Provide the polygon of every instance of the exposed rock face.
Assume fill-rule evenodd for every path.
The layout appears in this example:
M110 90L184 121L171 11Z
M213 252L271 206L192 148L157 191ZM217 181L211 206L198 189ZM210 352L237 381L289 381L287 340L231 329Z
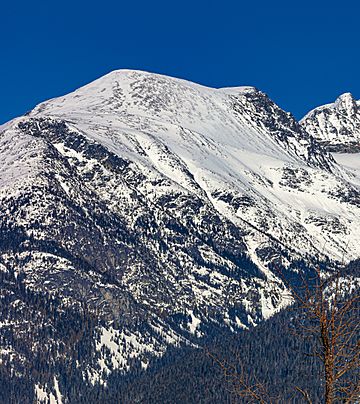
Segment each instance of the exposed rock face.
M68 95L41 104L28 115L17 119L2 128L0 138L0 204L0 266L3 282L3 299L9 309L1 313L3 348L9 362L30 363L38 349L45 349L39 342L48 328L53 330L46 347L58 353L59 360L65 360L69 344L80 344L79 332L69 340L59 319L72 313L72 324L83 324L84 318L89 329L85 354L77 359L86 378L93 382L104 380L115 369L127 370L137 362L145 366L154 355L161 355L169 345L195 344L215 327L225 326L235 330L255 325L289 303L284 286L276 274L276 267L297 270L312 267L317 260L341 260L347 248L346 260L358 257L360 252L360 195L358 186L312 136L319 138L315 119L305 118L301 125L258 90L250 87L211 89L185 81L137 71L116 71ZM358 106L347 95L328 109L347 116L358 116ZM26 333L25 321L31 322L34 332L24 352L18 348ZM57 307L48 314L42 307Z
M316 108L308 113L301 121L302 126L329 151L343 153L356 153L360 152L360 103L354 99L351 93L345 93L338 97L335 103L326 105Z

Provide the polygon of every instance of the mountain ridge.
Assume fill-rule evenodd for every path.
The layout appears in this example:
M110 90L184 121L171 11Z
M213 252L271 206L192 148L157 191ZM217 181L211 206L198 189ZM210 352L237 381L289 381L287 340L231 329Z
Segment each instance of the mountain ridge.
M306 130L318 140L328 151L343 153L358 153L360 150L359 141L360 143L360 101L356 101L351 93L344 93L337 98L335 102L318 107L309 112L300 122Z
M13 325L4 336L4 348L16 358L7 362L26 363L31 370L34 352L40 355L42 349L56 352L60 364L67 359L58 346L68 343L56 318L71 312L71 320L85 328L94 323L79 365L85 382L104 384L114 370L128 372L135 366L146 367L154 357L163 355L168 346L198 345L199 340L220 327L227 327L230 331L251 328L291 303L286 288L278 274L279 269L295 277L301 270L308 274L318 265L333 267L340 265L347 248L346 261L359 257L360 233L360 187L345 168L337 162L291 114L282 110L262 92L252 87L213 89L181 80L127 69L109 74L67 95L43 102L27 114L0 128L0 201L3 208L0 217L1 250L0 271L4 280L4 296L8 309L3 312L0 323ZM31 314L42 298L44 307L55 306L55 315L39 310L43 323L52 325L57 338L43 343L44 327L36 323ZM23 352L16 347L23 343L24 324L28 317L33 321L34 335L28 342L31 350ZM41 377L33 383L44 386L45 380ZM51 374L60 375L56 365ZM17 306L23 307L24 315L18 312ZM85 344L80 338L75 344Z

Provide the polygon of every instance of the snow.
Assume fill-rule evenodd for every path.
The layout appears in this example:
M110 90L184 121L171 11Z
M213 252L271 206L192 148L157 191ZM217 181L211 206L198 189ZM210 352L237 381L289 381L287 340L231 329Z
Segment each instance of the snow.
M48 399L48 394L45 389L38 384L35 384L35 392L37 400L37 403L47 403Z
M224 87L219 89L219 91L223 92L230 95L238 95L251 92L255 90L255 88L251 86L240 86L238 87Z
M102 347L106 347L111 352L111 362L113 369L128 369L127 362L129 358L135 358L140 356L146 352L150 352L156 355L156 350L154 342L144 342L146 338L139 333L132 333L128 331L124 331L116 330L111 327L109 329L102 327L100 337L100 341L97 345L97 349L100 353ZM99 361L100 368L106 372L110 371L107 365L104 356Z
M5 131L5 130L9 125L10 127L11 122L10 120L10 122L6 122L6 123L0 125L0 133L4 131Z
M140 71L120 70L111 73L68 95L42 103L30 115L60 117L72 123L71 127L103 145L116 154L135 163L141 170L155 177L161 176L171 181L172 187L209 198L215 207L224 215L239 225L245 220L254 225L267 219L269 208L280 218L281 228L276 236L285 235L300 212L300 225L310 231L309 237L293 244L299 247L299 253L308 249L309 240L320 249L325 239L317 233L312 237L314 226L309 226L304 222L309 214L316 212L321 216L342 216L347 209L324 193L324 185L341 186L341 179L318 168L310 168L301 156L295 154L292 149L305 150L309 140L288 138L292 145L282 144L260 125L254 125L252 105L246 98L247 94L258 91L251 87L241 87L214 89L182 80ZM279 186L283 170L287 168L306 170L315 181L310 189L296 190ZM259 205L245 211L234 212L227 204L211 196L218 190L230 190L237 195L252 195ZM341 255L340 248L330 243L328 252L336 259ZM145 184L143 192L156 198L159 192ZM242 109L242 114L236 113L232 108L235 101ZM351 221L357 214L357 209L350 209ZM358 248L351 244L351 254L356 256ZM60 152L71 153L61 149L62 145L56 145ZM66 184L61 183L65 191L69 189ZM82 159L81 155L74 155L78 160Z
M358 256L360 235L355 224L351 225L352 221L358 222L358 209L333 198L331 189L341 189L347 186L339 169L333 166L333 175L318 167L309 167L307 147L310 141L305 137L289 136L286 142L282 142L260 123L254 122L259 113L247 96L258 91L252 87L239 87L214 89L183 80L145 72L128 70L117 70L67 95L42 103L31 112L32 117L57 117L69 121L69 128L103 145L110 151L135 164L137 168L148 176L149 181L144 183L140 191L155 202L161 192L177 191L191 193L209 200L220 213L238 225L247 223L261 233L263 221L269 222L274 236L278 238L295 237L293 244L301 256L307 250L321 251L326 240L327 252L333 259L340 259L344 245L349 244L349 258ZM333 234L328 234L313 221L307 223L314 214L322 218L343 218L350 230L343 233L341 240L334 240ZM311 181L300 189L282 185L282 178L286 169L305 171ZM236 197L251 196L256 202L251 208L235 210L226 202L212 195L228 191ZM84 156L59 144L54 146L65 156L84 161ZM345 94L336 102L335 109L342 105L348 108L352 101L350 94ZM170 181L166 186L154 188L150 180L160 178ZM69 184L59 181L65 192L70 192ZM294 232L294 227L303 229L304 233ZM277 218L272 223L271 214ZM235 104L240 112L233 109Z
M321 106L314 109L307 114L300 122L309 133L321 141L331 142L329 144L336 145L359 144L360 140L360 102L355 100L350 93L341 94L334 103Z
M85 138L92 145L99 144L128 162L131 168L126 175L141 174L144 178L133 187L122 174L115 174L99 159L92 158L59 140L52 142L51 147L79 176L94 173L85 185L110 210L118 213L131 230L144 211L134 198L134 193L157 214L166 209L171 216L181 219L183 212L181 199L199 201L200 210L213 212L240 228L248 258L264 273L264 278L250 277L237 280L215 268L219 266L231 271L239 268L232 261L205 243L195 246L206 266L187 261L187 255L179 248L176 257L183 272L180 276L169 267L165 271L166 252L159 252L159 273L177 291L186 291L166 314L182 314L181 318L188 317L180 326L184 335L160 319L161 309L149 294L144 293L144 285L137 281L141 269L136 261L121 277L121 283L134 301L150 314L144 329L119 329L109 324L100 329L97 345L98 362L95 367L86 369L83 374L93 383L103 383L106 375L114 369L127 372L131 359L138 359L146 369L148 356L161 356L168 345L188 344L200 335L206 307L216 310L230 329L245 328L271 316L292 301L282 283L268 267L270 260L259 253L261 249L283 246L295 258L327 256L333 259L341 260L347 248L347 260L360 256L360 209L356 204L344 201L341 197L360 185L360 165L356 155L334 155L337 165L325 154L316 157L311 150L311 139L286 115L286 120L274 104L253 87L240 87L213 89L183 80L137 71L123 70L113 72L70 94L39 104L24 120L35 118L54 118L64 120L69 131ZM49 168L43 163L49 140L24 135L12 121L0 137L0 197L5 199L41 183L41 174ZM77 271L67 260L57 257L51 269L46 268L47 253L31 251L31 262L23 268L31 281L49 285L43 275ZM74 196L79 186L71 176L55 170L57 193L71 201L79 202ZM36 386L39 400L54 397L58 403L62 400L58 382L54 380L55 394L47 392L46 387ZM35 206L17 220L20 227L40 216ZM161 195L176 198L175 208L164 208L159 202ZM101 293L107 303L107 291L114 286L98 282L95 286L107 290ZM232 305L244 311L243 318L230 314ZM263 97L269 111L258 106L253 97ZM273 130L264 124L269 114L274 118ZM201 212L193 217L195 229L201 222ZM349 96L344 96L345 108L350 106ZM114 318L119 315L118 309L113 307ZM321 118L319 122L325 129L325 121ZM78 205L88 215L84 204ZM51 226L51 219L47 218L46 225ZM286 266L290 263L284 258L282 263ZM11 216L10 208L4 215ZM333 126L340 127L335 119ZM42 233L34 234L41 239ZM171 230L163 229L165 235ZM31 228L27 234L33 236Z
M56 176L57 180L58 180L61 187L62 187L66 194L70 194L70 188L68 184L62 180L60 176Z
M7 129L0 137L0 154L1 158L0 163L0 191L7 189L15 184L19 184L28 181L36 175L40 168L40 161L39 157L43 148L43 142L30 136L27 136L20 133L10 125Z
M301 226L308 234L294 234L297 239L293 244L300 254L309 249L311 244L319 251L326 240L329 246L327 252L336 260L342 255L342 246L349 244L349 258L359 254L358 242L360 238L355 224L350 225L351 230L342 235L343 239L337 243L317 226L308 222L309 216L346 218L347 224L353 221L358 222L358 209L333 198L329 192L331 188L343 188L347 186L335 170L333 175L317 167L310 167L303 157L308 143L306 138L289 137L287 142L282 143L261 124L255 124L254 118L260 113L245 96L257 91L252 87L240 87L213 89L183 80L145 72L128 70L117 70L67 95L42 103L31 112L32 117L58 117L69 122L69 128L87 136L94 142L98 142L114 153L132 162L150 178L166 178L170 183L161 190L153 187L150 181L145 182L141 191L154 201L161 193L171 189L191 193L209 200L220 213L238 225L244 225L244 221L261 232L263 221L271 222L271 212L277 219L271 224L275 238L294 236L293 226ZM288 169L305 171L312 182L299 189L281 185L283 173ZM220 192L229 192L236 197L251 196L256 202L251 208L235 211L231 205L215 196ZM23 167L13 167L9 173L12 155L17 155L16 151L6 154L9 162L5 161L0 177L5 185L20 173L22 179L31 173ZM55 143L57 150L65 156L85 161L82 154ZM344 105L347 109L353 100L348 93L338 99L334 108ZM69 184L59 178L60 185L67 194L71 191ZM31 148L23 140L19 146L24 154ZM233 110L234 103L240 108L241 114ZM8 136L14 136L13 132L7 130ZM301 150L297 155L293 150Z
M191 319L192 320L188 323L189 331L193 334L195 334L201 323L201 320L195 316L192 310L189 310L188 314L190 315Z
M351 171L355 173L360 173L360 153L333 153L333 155L338 164L339 164Z
M62 397L59 387L58 381L56 377L54 377L54 386L56 394L57 404L63 404Z
M47 386L44 387L39 384L35 384L35 392L37 403L38 404L63 404L62 397L61 393L60 393L57 379L54 376L54 381L55 395L51 392L49 392Z

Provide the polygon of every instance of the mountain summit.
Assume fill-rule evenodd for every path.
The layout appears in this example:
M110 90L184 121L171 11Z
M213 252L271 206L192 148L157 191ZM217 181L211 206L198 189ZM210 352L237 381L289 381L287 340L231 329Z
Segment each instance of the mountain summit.
M276 272L281 268L295 276L300 271L311 271L318 262L335 263L342 260L345 249L347 261L360 255L360 188L350 175L321 145L322 139L315 130L320 114L354 115L355 107L349 94L342 96L336 104L311 113L299 124L292 115L282 110L262 92L252 87L213 89L182 80L140 71L120 70L111 73L67 95L41 103L34 110L2 127L0 137L0 198L2 209L0 216L0 272L5 286L0 321L9 332L3 333L5 358L10 367L16 364L19 374L25 374L36 357L56 356L53 367L49 371L57 381L62 373L60 363L66 363L89 384L104 383L114 371L126 372L137 366L147 367L152 358L162 355L169 346L196 345L216 329L227 328L234 332L254 326L289 304L286 288ZM33 381L38 396L46 383L54 396L57 384L44 378L39 368ZM24 343L23 336L31 323L32 335ZM74 347L82 354L69 354Z
M333 104L329 104L316 108L308 113L301 121L301 123L305 129L330 151L339 152L345 152L356 153L360 151L360 102L355 100L351 93L345 93L339 96Z

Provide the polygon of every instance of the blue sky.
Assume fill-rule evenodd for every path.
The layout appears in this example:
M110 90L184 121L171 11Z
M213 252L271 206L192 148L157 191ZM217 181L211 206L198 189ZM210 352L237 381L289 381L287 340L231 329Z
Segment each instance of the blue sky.
M349 91L360 99L359 67L360 63L360 5L355 1L269 1L257 0L187 1L121 1L104 0L100 1L67 0L57 1L14 1L3 1L0 8L0 123L22 114L41 101L64 94L114 69L131 68L156 72L183 78L214 87L245 85L253 85L268 93L280 106L299 117L315 106L330 102L340 94Z

